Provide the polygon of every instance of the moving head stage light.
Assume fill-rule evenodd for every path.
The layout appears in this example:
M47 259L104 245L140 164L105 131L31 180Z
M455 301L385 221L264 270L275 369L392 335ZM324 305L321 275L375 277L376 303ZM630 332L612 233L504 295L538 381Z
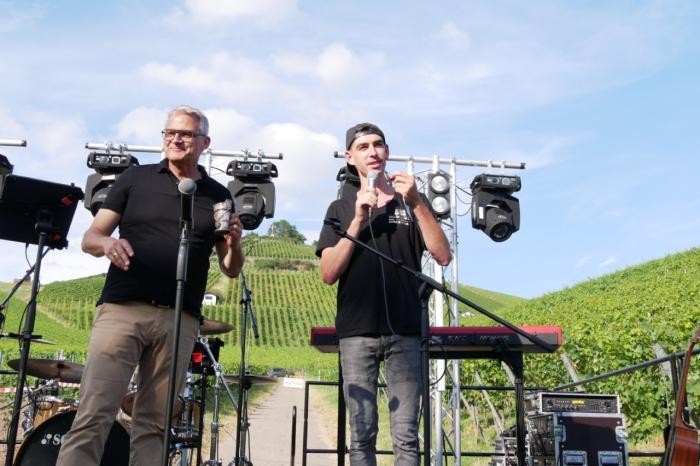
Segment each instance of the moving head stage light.
M494 242L501 242L506 240L519 229L520 221L519 200L510 194L521 189L521 177L500 175L481 174L476 176L470 185L472 192L472 228L483 230Z
M92 152L88 155L87 162L88 167L94 169L96 173L89 175L86 184L84 205L94 216L100 208L117 177L130 166L135 165L139 165L138 159L132 155L120 153L117 154Z
M1 200L5 182L4 181L7 175L12 174L13 170L13 165L9 161L7 157L1 154L0 155L0 198Z
M244 229L249 230L255 230L262 222L263 218L270 218L274 217L275 199L275 188L271 178L278 176L277 167L269 162L241 160L234 160L228 164L226 173L234 178L227 186L234 199L235 210L238 214Z

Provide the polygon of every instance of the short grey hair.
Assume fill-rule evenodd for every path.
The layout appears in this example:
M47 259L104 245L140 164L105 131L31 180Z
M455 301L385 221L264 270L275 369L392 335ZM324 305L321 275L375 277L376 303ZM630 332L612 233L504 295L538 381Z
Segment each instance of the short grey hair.
M208 119L204 113L200 110L194 107L187 105L181 105L176 107L169 111L167 116L166 123L171 119L171 117L177 114L185 114L195 118L199 121L198 132L204 135L208 135L209 128L209 124Z

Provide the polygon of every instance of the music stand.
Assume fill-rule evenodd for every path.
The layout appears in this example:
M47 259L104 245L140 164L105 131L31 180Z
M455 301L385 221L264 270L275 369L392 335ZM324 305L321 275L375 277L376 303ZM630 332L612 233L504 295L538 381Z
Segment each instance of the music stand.
M41 262L45 247L62 249L68 245L67 236L78 202L84 198L83 190L73 185L66 185L13 175L5 176L4 184L0 199L0 239L34 244L38 246L29 304L27 309L25 323L20 337L21 345L19 369L11 422L9 427L7 441L6 466L12 466L23 394L26 376L26 367L34 328Z
M7 175L4 181L4 186L0 198L0 239L33 244L39 244L39 232L36 224L43 224L47 238L47 247L55 249L64 249L67 245L67 234L75 212L78 201L82 200L84 196L82 189L73 185L66 185L14 175Z

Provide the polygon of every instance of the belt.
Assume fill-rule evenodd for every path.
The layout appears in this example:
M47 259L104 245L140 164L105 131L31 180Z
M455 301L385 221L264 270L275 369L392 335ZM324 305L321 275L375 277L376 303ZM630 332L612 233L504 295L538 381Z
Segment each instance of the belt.
M147 302L149 304L162 309L174 309L174 306L169 304L165 304L161 303L156 300L151 300Z

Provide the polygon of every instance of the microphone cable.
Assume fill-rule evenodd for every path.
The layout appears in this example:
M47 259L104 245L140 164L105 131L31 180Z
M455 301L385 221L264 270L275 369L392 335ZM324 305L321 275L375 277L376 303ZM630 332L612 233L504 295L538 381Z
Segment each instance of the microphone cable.
M382 282L383 298L384 302L385 318L390 331L392 336L396 336L396 333L392 325L389 311L387 291L385 268L384 267L384 261L381 257L377 257L380 267ZM374 233L372 225L372 218L371 211L368 219L370 235L373 245L376 250L379 250Z

